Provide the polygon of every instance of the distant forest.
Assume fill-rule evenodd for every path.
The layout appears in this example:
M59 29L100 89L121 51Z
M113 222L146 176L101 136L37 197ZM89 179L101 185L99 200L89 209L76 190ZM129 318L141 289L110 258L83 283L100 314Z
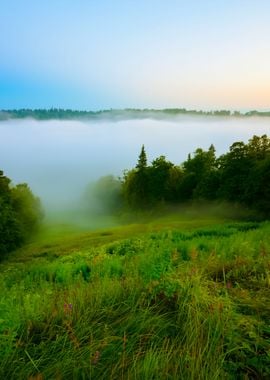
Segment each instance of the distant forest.
M119 110L113 109L94 111L83 111L67 109L52 108L50 109L30 109L0 110L0 120L14 119L33 118L39 120L61 119L65 120L76 119L99 120L108 119L116 120L137 119L153 118L154 119L170 118L183 115L198 116L210 116L233 117L250 117L255 116L266 117L270 117L270 111L260 111L254 110L242 113L238 111L222 110L205 111L201 110L190 110L183 108L150 109L131 109L131 108Z

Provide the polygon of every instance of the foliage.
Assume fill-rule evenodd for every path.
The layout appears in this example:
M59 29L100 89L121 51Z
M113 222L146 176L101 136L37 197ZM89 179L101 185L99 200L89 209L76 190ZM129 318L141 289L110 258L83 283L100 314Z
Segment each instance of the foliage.
M27 184L20 184L16 186L11 186L11 182L9 178L6 177L2 171L0 171L0 253L3 254L8 252L23 244L31 235L32 233L36 231L42 218L42 211L39 199L34 196Z
M87 210L91 214L113 214L117 212L121 208L122 204L122 188L121 181L117 178L111 175L106 176L102 177L97 181L89 185L84 195L83 200L83 205Z
M141 150L136 167L132 170L124 174L123 185L123 195L127 203L133 207L139 207L137 208L145 207L149 204L150 198L149 176L149 172L147 164L147 158L144 146L142 146Z
M181 203L191 200L223 200L241 204L256 210L260 216L266 217L270 216L270 139L265 135L260 137L255 136L246 144L242 142L234 142L230 148L229 152L217 158L215 154L215 149L212 144L207 151L198 148L193 155L189 154L187 160L179 167L166 160L165 156L160 156L147 166L146 154L143 146L136 168L124 173L123 182L123 196L128 206L134 209L150 208L162 202Z

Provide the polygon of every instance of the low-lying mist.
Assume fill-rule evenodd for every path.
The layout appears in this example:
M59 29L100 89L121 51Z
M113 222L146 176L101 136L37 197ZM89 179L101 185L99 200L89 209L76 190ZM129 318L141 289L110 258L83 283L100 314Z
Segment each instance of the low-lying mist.
M0 168L16 183L27 182L35 194L40 197L47 213L61 215L61 218L76 218L78 207L78 201L82 198L86 188L100 177L110 174L121 176L124 169L129 169L135 166L142 143L145 146L149 162L161 155L165 155L167 159L178 165L185 160L188 154L194 152L197 147L208 148L210 144L214 144L218 156L228 150L230 145L236 141L246 141L255 134L260 135L269 133L270 118L226 118L182 116L171 120L154 120L150 119L117 121L61 121L57 120L39 121L31 119L15 120L8 120L0 122ZM92 209L100 207L93 198Z

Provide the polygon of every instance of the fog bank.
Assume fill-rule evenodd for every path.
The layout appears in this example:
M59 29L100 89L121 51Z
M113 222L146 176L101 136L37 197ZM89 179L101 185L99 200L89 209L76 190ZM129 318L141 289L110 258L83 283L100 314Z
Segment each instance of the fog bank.
M40 196L46 208L59 208L72 207L80 196L88 183L110 173L117 176L122 174L123 170L134 167L142 144L144 144L150 161L160 155L164 155L175 164L179 164L198 147L206 149L213 143L217 151L217 155L225 153L233 142L241 140L246 141L254 135L270 134L270 118L225 118L185 116L170 120L128 120L115 122L104 121L100 122L86 121L62 121L58 120L40 121L30 119L0 121L0 167L14 183L27 182L35 193Z

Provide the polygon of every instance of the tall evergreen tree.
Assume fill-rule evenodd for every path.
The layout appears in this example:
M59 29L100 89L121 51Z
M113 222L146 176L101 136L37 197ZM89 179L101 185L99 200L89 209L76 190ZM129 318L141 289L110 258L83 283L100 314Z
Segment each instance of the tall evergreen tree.
M146 154L144 145L142 145L141 151L138 159L138 163L137 163L136 167L139 171L144 170L147 168L147 156Z
M125 173L123 188L123 194L126 201L128 205L135 209L146 208L149 204L149 180L148 176L149 172L147 164L147 157L144 144L141 149L136 167L132 170Z

